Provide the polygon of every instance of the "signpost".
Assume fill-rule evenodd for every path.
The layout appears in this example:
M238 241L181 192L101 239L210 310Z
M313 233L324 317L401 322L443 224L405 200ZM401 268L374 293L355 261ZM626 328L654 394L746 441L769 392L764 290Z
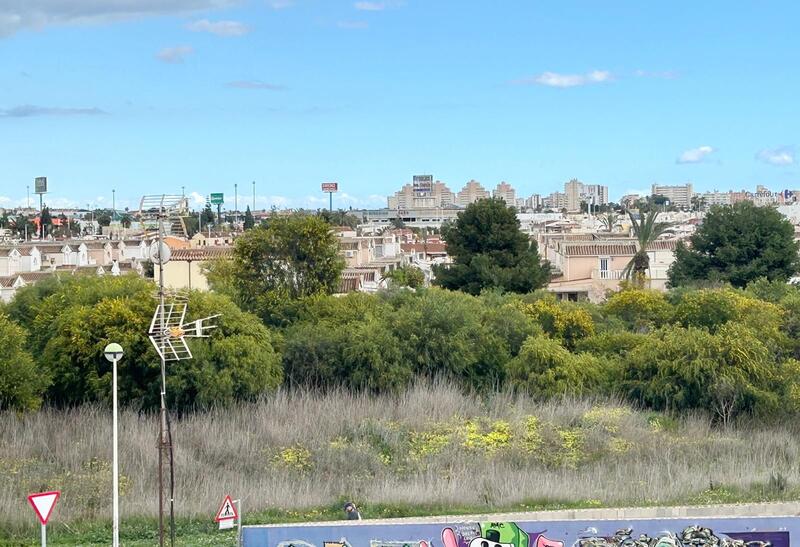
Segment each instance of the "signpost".
M224 202L224 193L210 193L210 203L217 206L218 218L218 222L221 226L221 206Z
M40 240L44 238L44 223L42 222L43 208L43 196L47 191L47 177L36 177L34 183L35 193L39 195L40 201L40 223L39 221Z
M238 534L239 540L241 543L241 520L239 512L234 504L238 504L241 509L241 500L232 500L230 496L226 495L222 504L216 515L215 520L219 525L220 530L233 528L238 519Z
M321 186L322 191L329 194L329 211L332 212L332 197L333 193L338 192L338 182L323 182Z
M46 525L49 519L55 505L60 496L60 490L33 494L28 496L28 502L33 508L41 524L41 543L42 547L46 547Z

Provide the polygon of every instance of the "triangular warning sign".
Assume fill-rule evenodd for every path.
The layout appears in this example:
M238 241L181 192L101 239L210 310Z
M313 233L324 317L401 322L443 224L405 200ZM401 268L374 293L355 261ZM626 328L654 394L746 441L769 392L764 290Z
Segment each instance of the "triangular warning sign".
M215 522L219 522L225 520L234 520L238 518L238 515L236 509L230 496L227 494L215 518Z
M42 525L46 525L56 503L60 496L60 491L53 491L49 492L28 495L28 499Z

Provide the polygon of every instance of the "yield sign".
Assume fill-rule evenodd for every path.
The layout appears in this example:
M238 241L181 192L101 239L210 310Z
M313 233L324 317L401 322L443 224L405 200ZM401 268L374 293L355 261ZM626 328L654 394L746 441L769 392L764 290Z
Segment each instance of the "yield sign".
M238 515L235 506L234 506L230 496L227 494L220 509L219 509L214 521L218 522L226 520L234 520L238 518Z
M60 496L60 491L53 491L49 492L39 493L29 495L27 499L35 512L42 525L46 525L56 503Z

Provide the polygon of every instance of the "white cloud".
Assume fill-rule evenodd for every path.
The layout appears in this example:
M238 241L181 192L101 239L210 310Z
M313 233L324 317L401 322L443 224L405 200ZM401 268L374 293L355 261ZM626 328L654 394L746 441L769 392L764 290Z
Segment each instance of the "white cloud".
M681 164L701 163L711 154L716 151L712 146L704 145L699 147L691 149L685 151L677 158L676 163Z
M180 45L182 46L166 47L159 51L156 55L158 59L166 63L175 64L184 62L187 56L191 55L194 51L193 47L186 45Z
M197 13L226 8L240 4L242 0L0 0L0 36L7 36L24 29L39 30L53 26L96 24L105 24L147 17Z
M19 118L39 116L51 116L102 115L107 113L97 107L85 108L46 107L32 105L20 105L6 109L0 109L0 119L5 118Z
M257 80L243 80L239 81L233 81L226 84L229 87L241 89L267 90L276 91L284 90L287 88L282 85L265 82Z
M193 204L202 207L206 204L206 197L198 192L191 192L188 196Z
M542 85L550 87L567 88L592 84L609 82L613 79L612 75L609 71L595 70L584 74L564 74L552 72L546 72L530 77L517 80L512 83L527 85Z
M220 36L226 37L237 36L241 36L246 34L251 30L248 26L241 22L228 20L216 21L213 22L206 19L195 21L186 25L187 29L194 32L206 32Z
M780 148L762 150L757 154L756 158L762 162L777 166L785 166L795 164L795 151L794 147L785 146Z

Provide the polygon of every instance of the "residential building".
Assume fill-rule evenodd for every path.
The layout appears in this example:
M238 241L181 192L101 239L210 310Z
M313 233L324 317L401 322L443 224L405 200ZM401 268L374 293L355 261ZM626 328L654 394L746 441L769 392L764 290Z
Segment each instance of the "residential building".
M498 199L502 199L510 207L516 207L516 192L514 188L509 184L504 181L497 185L493 193L493 197Z
M618 290L624 277L623 271L637 251L637 243L633 238L625 237L601 236L597 234L544 234L539 237L541 254L549 260L554 270L554 275L547 288L561 299L570 300L588 299L593 302L599 302L605 299L608 292ZM649 287L658 290L665 290L667 281L667 270L674 260L674 252L678 239L657 240L646 249L650 258Z
M563 209L568 209L567 204L567 197L566 193L557 192L553 192L542 200L542 204L545 209L550 209L560 211Z
M440 181L432 182L415 181L414 183L406 184L397 192L393 195L388 197L388 209L404 209L446 207L456 205L456 194L450 190L446 184Z
M604 205L609 202L608 186L593 184L585 184L576 179L572 179L564 184L564 190L567 202L566 207L569 212L581 211L581 204L586 203L592 204L593 206Z
M172 250L170 260L163 265L165 287L173 289L183 289L207 291L209 287L204 268L210 261L222 259L231 259L233 255L233 246L207 246L205 247L176 249ZM160 278L159 267L154 267L154 274L155 282L159 284Z
M691 207L691 199L694 194L693 190L693 186L690 182L683 185L664 185L652 184L651 189L651 195L660 195L668 199L672 205L679 207Z
M715 190L712 192L705 192L701 194L696 194L697 197L701 199L704 206L707 207L714 205L731 205L732 201L731 192L720 192Z
M490 193L477 181L471 179L457 195L456 204L461 207L465 207L470 204L478 200L491 197Z

